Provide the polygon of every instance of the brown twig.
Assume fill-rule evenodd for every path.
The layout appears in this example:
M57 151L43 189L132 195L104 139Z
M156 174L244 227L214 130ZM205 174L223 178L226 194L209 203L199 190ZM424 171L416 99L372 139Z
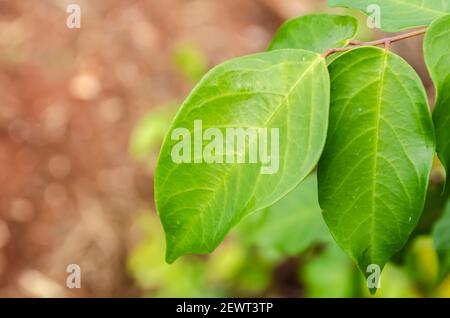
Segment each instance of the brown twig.
M342 48L333 48L328 50L321 55L325 58L337 52L344 52L353 49L354 47L371 46L376 46L383 45L387 49L389 49L391 43L392 43L413 37L417 36L422 35L426 32L427 28L423 28L418 30L407 33L402 34L373 41L366 41L368 42L354 40L348 41L350 46Z

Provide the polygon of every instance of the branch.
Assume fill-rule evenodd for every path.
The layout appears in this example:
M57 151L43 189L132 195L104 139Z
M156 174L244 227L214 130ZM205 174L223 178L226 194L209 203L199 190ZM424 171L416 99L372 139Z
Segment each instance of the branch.
M352 49L356 47L369 46L376 46L383 45L387 49L389 48L390 44L399 41L413 37L422 35L426 32L427 28L423 28L418 30L407 33L402 34L395 36L383 38L378 40L365 42L363 41L352 40L348 43L350 46L343 48L333 48L328 50L321 56L325 58L337 52L344 52Z

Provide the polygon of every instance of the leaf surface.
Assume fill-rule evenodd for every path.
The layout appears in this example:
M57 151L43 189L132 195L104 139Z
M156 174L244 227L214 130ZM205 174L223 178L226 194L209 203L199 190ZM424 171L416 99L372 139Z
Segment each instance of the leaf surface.
M376 47L363 47L347 52L331 63L329 67L331 82L330 124L324 153L319 163L318 173L319 187L319 200L325 220L338 244L355 260L364 275L369 264L376 264L382 269L385 264L406 242L421 215L434 155L434 133L426 96L422 83L412 67L397 55Z
M315 53L301 50L278 50L234 59L214 68L202 79L183 104L167 134L161 150L155 177L155 190L156 204L166 235L167 250L166 259L170 263L185 253L208 253L215 249L233 225L249 213L260 210L275 203L298 185L311 171L317 163L325 142L328 120L329 98L329 78L324 58ZM228 128L257 128L278 129L279 139L278 167L272 174L262 173L262 165L260 160L256 163L205 163L203 158L198 158L202 163L174 163L171 154L174 146L181 141L171 139L173 131L177 128L186 128L191 136L195 135L193 121L202 120L202 128L195 131L200 133L216 127L225 135ZM227 156L242 155L241 151L227 152ZM226 151L216 151L216 155L223 157ZM204 146L211 141L202 141ZM273 144L269 139L269 150Z
M278 30L267 50L285 49L286 48L310 50L318 53L322 53L331 48L347 46L348 41L356 36L358 24L356 19L352 17L330 14L313 14L294 18L284 23Z
M450 172L450 14L434 22L427 31L424 40L424 54L426 63L430 74L434 83L436 91L436 101L433 116L436 131L437 149L438 155L446 170L448 176Z
M381 29L388 32L397 32L409 28L428 25L434 20L450 12L450 0L328 0L328 4L332 7L344 7L358 9L362 11L366 14L372 13L370 6L379 5L380 23Z

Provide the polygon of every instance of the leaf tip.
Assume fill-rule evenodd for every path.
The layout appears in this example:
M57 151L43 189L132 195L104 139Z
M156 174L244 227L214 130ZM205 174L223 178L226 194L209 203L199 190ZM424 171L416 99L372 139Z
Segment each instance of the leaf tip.
M371 287L373 288L368 288L370 295L374 296L376 293L378 289L377 287Z
M381 278L381 274L385 265L385 262L374 262L366 260L362 262L357 262L358 267L360 271L363 275L365 279L367 288L369 292L372 296L376 294L377 290L380 288Z
M170 249L166 249L166 253L165 258L166 263L169 264L169 265L174 263L174 262L181 256L173 252L174 251Z

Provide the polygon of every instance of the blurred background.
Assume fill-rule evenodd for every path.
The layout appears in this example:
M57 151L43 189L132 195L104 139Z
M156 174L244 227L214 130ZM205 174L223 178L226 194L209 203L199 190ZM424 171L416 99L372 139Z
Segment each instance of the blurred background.
M227 59L264 50L278 27L288 18L314 12L346 12L327 8L324 1L310 0L53 0L0 0L0 297L206 297L210 296L343 297L368 297L363 279L347 256L339 250L324 227L316 197L316 182L314 174L286 200L243 221L210 256L184 256L172 265L164 263L164 235L153 204L153 173L162 137L176 110L193 86L209 68ZM442 169L436 163L423 223L407 245L386 268L382 278L382 288L376 297L450 297L450 278L438 278L438 263L430 235L433 223L443 211L448 194L441 195ZM432 101L433 89L421 57L421 38L416 38L392 45L393 49L407 59L421 76ZM66 266L77 263L81 269L81 289L66 288ZM81 29L68 29L66 7L73 2L81 6ZM361 20L360 39L378 38L384 35L365 28L365 18L354 12ZM295 237L286 237L286 233L296 233Z

